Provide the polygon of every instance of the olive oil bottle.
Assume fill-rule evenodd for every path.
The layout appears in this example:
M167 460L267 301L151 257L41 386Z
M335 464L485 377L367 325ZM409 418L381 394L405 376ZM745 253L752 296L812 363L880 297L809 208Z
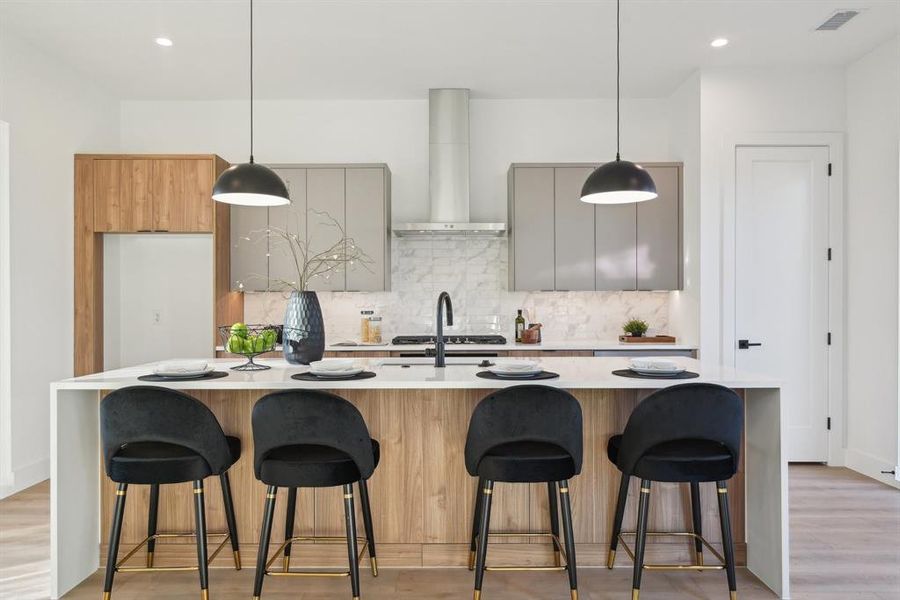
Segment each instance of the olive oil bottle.
M515 322L515 342L522 342L522 337L525 327L526 322L522 314L522 309L518 309L518 313Z

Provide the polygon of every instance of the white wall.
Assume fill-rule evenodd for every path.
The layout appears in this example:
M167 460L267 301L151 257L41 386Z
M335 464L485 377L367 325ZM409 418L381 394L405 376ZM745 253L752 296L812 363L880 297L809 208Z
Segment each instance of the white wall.
M424 100L326 101L261 101L256 103L256 160L269 163L386 162L392 170L392 217L395 222L427 220L429 215L428 186L428 105ZM615 152L614 100L480 100L470 102L471 188L471 219L489 221L506 220L506 173L511 162L544 161L598 161L611 159ZM128 101L122 103L121 144L129 152L215 152L233 162L247 160L247 103L230 101L188 102ZM633 160L657 161L669 160L667 100L623 100L623 155Z
M716 363L721 362L722 318L722 239L723 165L727 152L724 146L727 137L738 134L780 132L832 132L845 130L845 114L844 71L840 68L773 69L769 68L705 69L701 75L700 141L701 145L700 210L700 302L702 318L700 324L700 350L704 360Z
M701 96L701 76L699 70L683 82L670 98L669 130L670 134L670 151L673 159L683 162L682 211L683 259L683 289L670 294L669 316L670 332L683 343L699 344L700 316L700 170L701 149L700 132Z
M900 38L895 38L877 48L848 67L846 74L847 105L846 254L846 326L847 465L882 481L891 481L879 471L893 469L900 461L898 454L898 282L898 199L900 120Z
M73 154L82 151L115 151L118 147L118 102L78 72L5 30L0 31L0 120L10 123L10 245L11 375L9 406L13 426L10 438L0 441L8 446L5 481L0 496L21 489L49 477L49 382L73 375Z
M104 369L111 369L173 358L210 358L213 320L213 247L211 234L135 234L131 235L106 235L104 241Z

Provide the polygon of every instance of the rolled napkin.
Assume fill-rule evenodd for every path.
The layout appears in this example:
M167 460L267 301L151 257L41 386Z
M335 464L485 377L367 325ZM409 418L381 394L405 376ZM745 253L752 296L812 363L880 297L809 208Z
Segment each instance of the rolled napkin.
M207 370L209 365L206 361L198 360L186 360L182 361L168 361L157 364L154 372L157 374L168 374L191 373L201 372Z
M658 358L632 358L630 361L630 367L634 369L670 371L680 369L679 365L674 361L668 359Z
M511 371L532 371L538 368L540 363L538 361L530 360L496 360L495 363L496 368Z
M326 372L345 371L353 368L355 364L355 360L351 359L328 359L326 360L314 361L310 363L310 370L313 372Z

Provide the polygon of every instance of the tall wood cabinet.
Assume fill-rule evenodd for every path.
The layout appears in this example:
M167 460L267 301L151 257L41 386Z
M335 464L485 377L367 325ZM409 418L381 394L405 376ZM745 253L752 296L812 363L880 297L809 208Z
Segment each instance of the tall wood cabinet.
M120 155L82 154L75 156L75 237L75 312L74 351L75 375L81 375L101 371L103 366L103 235L118 233L212 233L214 248L214 307L215 323L229 323L243 319L243 301L239 294L230 291L230 206L212 201L212 188L218 175L230 165L217 155ZM211 355L218 336L214 330L211 334Z
M509 243L509 289L528 291L673 290L682 288L682 165L678 163L642 163L655 181L659 197L651 201L624 205L591 205L580 201L581 186L596 164L512 164L508 175L510 236Z
M390 290L390 170L384 164L351 164L347 165L276 165L272 167L286 183L291 199L290 205L266 209L247 207L232 207L231 288L252 291L277 290L285 288L283 282L296 282L297 269L287 244L275 231L284 230L309 242L310 254L329 249L339 238L342 227L372 261L366 266L357 264L335 270L326 277L319 277L311 281L310 289L318 291L381 291Z

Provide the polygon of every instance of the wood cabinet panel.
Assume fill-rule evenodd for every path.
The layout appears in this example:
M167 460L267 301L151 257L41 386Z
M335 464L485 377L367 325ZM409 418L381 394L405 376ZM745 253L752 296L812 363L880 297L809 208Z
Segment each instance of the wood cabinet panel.
M147 231L152 230L152 207L150 185L150 160L119 159L93 160L94 180L94 230L98 232L121 233Z
M512 239L510 243L511 253L510 266L513 284L510 289L530 291L553 290L555 286L554 235L554 168L515 168L512 179L513 189L510 205Z
M589 167L555 168L555 183L554 222L555 244L554 262L555 276L555 290L560 291L582 291L595 289L595 263L594 222L595 216L594 205L579 201L583 183L593 170Z
M681 215L681 192L680 169L676 166L651 166L645 167L654 180L659 196L654 200L638 203L636 207L637 288L643 290L673 290L682 288Z
M213 201L211 197L213 180L213 162L206 159L156 159L152 161L151 184L151 191L153 199L153 229L157 231L178 232L213 232Z
M347 276L347 291L377 291L389 289L390 272L386 272L386 253L389 242L385 191L384 170L380 168L346 168L346 233L368 257L372 262L366 266L360 264L348 265Z

